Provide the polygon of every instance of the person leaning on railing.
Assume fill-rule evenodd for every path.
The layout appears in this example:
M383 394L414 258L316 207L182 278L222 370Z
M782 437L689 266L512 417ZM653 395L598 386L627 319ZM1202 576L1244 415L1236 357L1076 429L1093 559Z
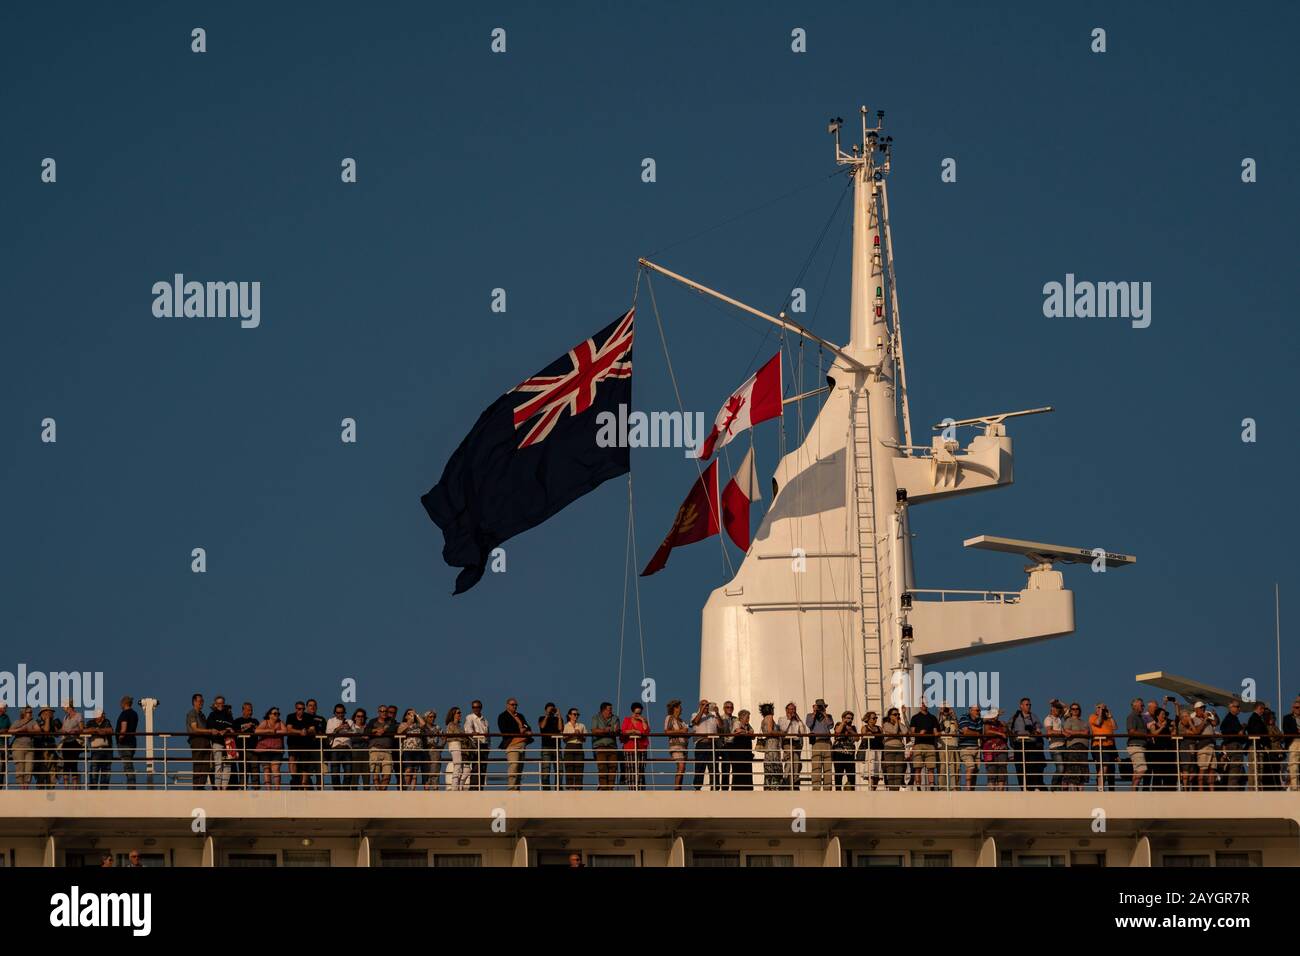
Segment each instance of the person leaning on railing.
M563 742L562 754L565 790L583 790L583 783L585 759L585 744L588 732L586 725L579 720L580 712L577 708L570 708L561 729Z
M617 777L618 755L617 747L620 723L618 717L613 714L613 704L607 701L601 703L598 714L593 720L592 731L592 748L598 776L598 790L613 790Z
M86 724L86 729L89 736L89 750L87 770L88 789L107 789L112 770L113 752L112 742L113 726L100 708L93 719Z
M964 777L963 784L965 791L973 790L978 776L981 751L981 740L984 730L984 722L978 705L970 705L968 712L958 720L958 755Z
M862 765L860 774L868 790L874 791L882 786L881 760L882 750L882 733L876 712L868 710L864 717L860 735L858 758Z
M645 788L645 763L650 742L650 726L643 716L643 703L635 700L630 706L630 714L622 722L624 783L630 790L641 790Z
M905 729L899 709L891 706L886 713L885 719L881 726L882 744L882 766L886 790L901 790L906 769L905 744Z

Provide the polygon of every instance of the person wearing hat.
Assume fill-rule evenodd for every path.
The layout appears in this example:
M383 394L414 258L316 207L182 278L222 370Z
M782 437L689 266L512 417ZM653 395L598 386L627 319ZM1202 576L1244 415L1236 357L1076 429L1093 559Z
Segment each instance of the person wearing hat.
M36 751L36 780L38 785L51 789L56 788L60 765L58 750L58 737L62 729L62 721L57 718L52 707L46 706L40 709L38 716L37 736L35 741Z
M1201 701L1196 701L1191 712L1182 714L1180 726L1183 736L1190 738L1188 742L1192 753L1192 759L1185 773L1185 789L1190 789L1194 781L1198 790L1213 790L1215 781L1215 750L1214 743L1218 716Z
M807 715L805 722L811 742L811 789L816 791L833 789L833 766L832 739L835 728L835 722L827 711L827 705L824 699L819 698L814 701L814 711Z

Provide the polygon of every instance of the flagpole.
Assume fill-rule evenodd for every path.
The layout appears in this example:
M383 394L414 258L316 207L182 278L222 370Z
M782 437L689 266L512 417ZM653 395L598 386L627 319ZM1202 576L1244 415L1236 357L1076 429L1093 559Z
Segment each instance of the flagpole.
M818 336L802 326L783 316L778 318L770 315L641 257L638 262L644 268L657 272L698 292L708 295L750 314L817 343L834 354L852 368L861 371L867 371L872 368L851 357L838 346Z
M1275 628L1277 683L1277 702L1276 707L1280 709L1282 702L1281 652L1280 633L1280 584L1275 581Z

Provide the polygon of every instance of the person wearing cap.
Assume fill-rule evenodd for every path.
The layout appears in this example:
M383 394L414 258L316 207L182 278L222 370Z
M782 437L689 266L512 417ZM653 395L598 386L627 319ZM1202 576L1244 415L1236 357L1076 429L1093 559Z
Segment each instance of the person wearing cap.
M60 763L58 753L58 737L62 729L62 721L56 717L53 707L45 706L39 710L37 725L36 750L36 777L38 785L48 789L54 789L57 785Z
M959 765L957 749L959 726L959 720L948 700L942 702L938 717L939 729L939 770L942 789L953 790L959 788Z
M833 772L832 738L836 724L828 712L825 700L818 697L814 703L814 711L806 716L805 722L811 742L811 789L815 791L830 790L834 789Z
M1234 790L1242 788L1246 778L1244 760L1249 743L1246 737L1247 730L1241 714L1241 703L1236 699L1229 701L1227 714L1222 720L1219 733L1223 736L1222 751L1223 768L1225 788Z
M1285 738L1287 754L1287 768L1288 790L1293 791L1300 790L1300 696L1292 702L1290 712L1283 717L1281 728Z
M1215 781L1215 749L1214 744L1217 720L1217 715L1202 701L1196 701L1191 712L1182 714L1180 721L1180 730L1191 748L1191 758L1185 772L1185 788L1190 789L1194 781L1198 790L1213 790Z
M1065 789L1069 778L1066 757L1066 737L1064 732L1065 704L1055 697L1049 704L1049 712L1043 721L1044 732L1048 742L1048 754L1053 767L1050 790L1057 791Z

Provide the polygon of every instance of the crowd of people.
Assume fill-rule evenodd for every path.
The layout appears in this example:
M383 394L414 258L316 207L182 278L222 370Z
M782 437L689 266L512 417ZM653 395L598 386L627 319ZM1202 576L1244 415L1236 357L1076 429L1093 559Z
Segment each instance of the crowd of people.
M960 715L946 702L933 714L927 703L865 712L860 725L848 709L835 718L822 698L804 716L792 701L778 717L773 704L760 704L758 721L731 702L702 701L688 718L679 699L668 702L660 731L652 728L640 700L621 717L604 701L588 726L577 707L564 712L547 702L534 730L511 697L491 728L480 700L448 709L440 722L437 711L380 704L372 717L366 709L337 703L325 718L314 699L295 702L291 714L270 706L258 719L251 702L243 701L238 716L220 694L207 709L202 694L195 694L183 728L188 752L181 758L163 742L169 774L186 777L194 789L476 790L486 788L495 768L502 768L506 789L522 789L529 762L537 764L530 788L583 790L588 766L594 766L597 790L642 789L658 784L685 789L747 790L777 790L975 789L982 772L988 790L1107 790L1123 785L1135 790L1300 789L1300 696L1279 724L1266 703L1230 701L1223 716L1200 700L1189 708L1136 697L1122 718L1099 702L1085 718L1081 705L1053 699L1041 721L1026 697L1010 715L973 706ZM0 782L7 788L11 763L17 788L107 789L117 762L128 790L138 786L139 719L132 697L124 697L115 723L101 711L87 721L69 700L59 718L52 708L23 707L15 720L0 703Z

